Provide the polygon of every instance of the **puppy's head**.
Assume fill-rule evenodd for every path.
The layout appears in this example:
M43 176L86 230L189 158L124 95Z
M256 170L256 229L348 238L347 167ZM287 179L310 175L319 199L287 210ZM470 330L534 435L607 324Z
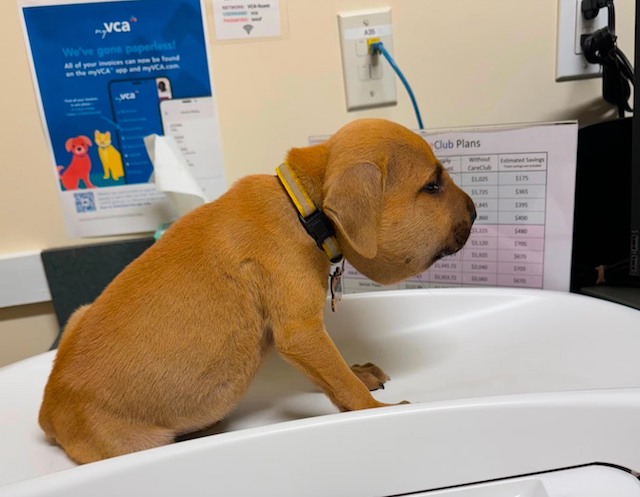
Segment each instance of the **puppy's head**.
M347 260L359 271L373 280L383 284L390 284L425 271L435 260L460 250L468 238L476 213L474 204L470 197L455 185L426 142L415 133L395 123L378 119L367 119L352 122L338 131L326 144L328 152L324 181L324 194L323 209L336 228L338 242Z

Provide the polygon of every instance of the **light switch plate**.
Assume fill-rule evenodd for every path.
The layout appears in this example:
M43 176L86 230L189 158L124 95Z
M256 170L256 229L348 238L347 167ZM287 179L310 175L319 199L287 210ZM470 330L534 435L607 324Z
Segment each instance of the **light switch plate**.
M338 18L342 55L342 61L347 110L355 110L374 107L393 105L397 104L395 74L392 68L382 55L371 56L368 52L367 40L373 38L379 38L388 52L393 55L391 16L391 8L338 14Z

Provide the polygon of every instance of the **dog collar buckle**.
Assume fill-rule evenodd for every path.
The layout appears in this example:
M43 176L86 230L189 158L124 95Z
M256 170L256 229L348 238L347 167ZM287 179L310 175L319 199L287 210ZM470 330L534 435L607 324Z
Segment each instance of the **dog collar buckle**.
M324 249L323 245L328 238L335 236L335 232L330 221L324 212L317 210L305 218L299 214L300 221L307 232L315 241L319 248ZM339 254L331 259L330 260L332 264L339 263L342 259L342 255Z

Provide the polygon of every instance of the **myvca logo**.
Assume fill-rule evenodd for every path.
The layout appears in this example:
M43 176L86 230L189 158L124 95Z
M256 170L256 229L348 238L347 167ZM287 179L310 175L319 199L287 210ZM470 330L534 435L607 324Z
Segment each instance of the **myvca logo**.
M95 34L100 35L103 40L108 34L117 33L130 32L132 28L132 24L137 23L137 18L133 16L127 20L121 21L114 21L104 22L103 25L95 30Z
M114 98L118 102L129 101L134 100L136 99L139 92L135 91L136 92L125 92L121 93Z

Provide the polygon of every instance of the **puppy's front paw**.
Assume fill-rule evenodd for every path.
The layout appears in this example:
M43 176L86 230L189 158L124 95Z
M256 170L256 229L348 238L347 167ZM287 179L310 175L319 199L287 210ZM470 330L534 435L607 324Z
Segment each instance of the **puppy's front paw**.
M351 366L351 369L356 375L367 387L371 392L380 388L384 389L384 383L391 378L379 367L371 363L367 363L359 366L358 364Z

